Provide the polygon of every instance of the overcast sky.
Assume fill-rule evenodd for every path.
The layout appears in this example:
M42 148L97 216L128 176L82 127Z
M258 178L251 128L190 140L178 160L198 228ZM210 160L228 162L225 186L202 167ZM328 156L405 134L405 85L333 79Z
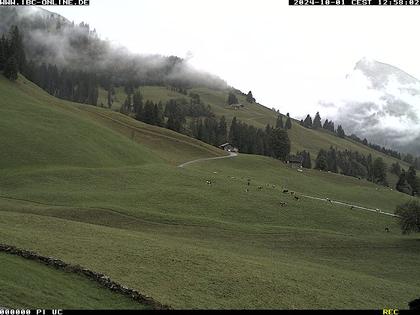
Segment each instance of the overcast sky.
M136 53L156 53L190 58L190 63L196 67L218 75L231 85L245 92L251 90L259 102L269 107L274 107L298 117L308 113L314 114L319 108L318 100L335 98L346 75L351 72L356 62L364 56L397 66L420 79L420 65L417 61L420 54L418 31L420 27L420 7L288 7L287 0L91 0L90 7L44 7L77 22L85 21L95 28L101 37L122 45Z

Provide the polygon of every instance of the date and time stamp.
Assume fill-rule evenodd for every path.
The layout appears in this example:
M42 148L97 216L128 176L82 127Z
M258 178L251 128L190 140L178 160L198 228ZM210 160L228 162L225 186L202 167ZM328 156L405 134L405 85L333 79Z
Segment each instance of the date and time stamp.
M420 6L420 0L289 0L289 5L292 6Z

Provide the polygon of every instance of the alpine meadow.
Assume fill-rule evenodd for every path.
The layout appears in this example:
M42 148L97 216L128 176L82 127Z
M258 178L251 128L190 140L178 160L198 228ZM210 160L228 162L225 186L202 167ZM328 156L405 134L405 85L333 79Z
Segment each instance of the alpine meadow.
M184 59L174 56L136 54L103 39L85 22L75 23L58 14L37 7L8 7L0 6L0 308L13 309L252 309L310 310L329 309L416 309L420 298L420 178L420 159L417 141L402 144L382 143L376 133L365 134L362 127L351 129L342 116L323 116L322 107L302 116L260 104L256 93L239 90L218 77L195 68ZM365 65L371 69L391 69L375 61ZM370 75L379 80L382 74L371 71Z

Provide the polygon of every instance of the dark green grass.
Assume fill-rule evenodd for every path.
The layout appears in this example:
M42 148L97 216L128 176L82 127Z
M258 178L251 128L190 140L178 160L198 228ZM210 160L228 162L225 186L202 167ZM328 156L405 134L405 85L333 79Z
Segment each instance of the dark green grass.
M147 307L124 296L114 293L83 277L45 266L37 262L27 260L16 256L0 253L0 304L5 307L16 309L28 308L31 309L81 309L147 309Z

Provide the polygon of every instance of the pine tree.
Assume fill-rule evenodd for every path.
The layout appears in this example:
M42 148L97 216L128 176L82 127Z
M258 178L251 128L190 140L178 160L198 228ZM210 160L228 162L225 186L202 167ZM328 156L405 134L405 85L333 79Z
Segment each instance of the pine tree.
M323 149L322 148L319 152L315 161L315 169L326 171L328 170L327 156L327 152Z
M256 101L254 97L253 96L251 91L249 91L246 97L247 102L251 103L255 103Z
M141 114L143 110L143 96L139 90L135 92L133 96L133 109L136 114L136 117L139 116L138 120L140 120Z
M291 119L288 115L285 125L285 128L289 130L292 128L292 124Z
M229 137L228 139L231 145L238 147L239 145L239 136L238 131L239 131L237 119L238 118L234 117L233 118L231 122L229 133Z
M337 156L336 150L332 147L330 147L330 148L326 155L328 172L329 171L334 172L334 173L338 173L338 169Z
M108 108L111 108L113 103L113 97L112 99L113 91L113 86L110 84L108 88L107 95L107 102Z
M412 190L412 195L414 196L418 194L419 194L420 184L419 179L417 176L415 168L412 166L410 166L407 172L406 177L408 184L411 186Z
M6 39L3 34L2 37L0 39L0 72L4 70L7 59L6 53L7 49L7 43Z
M278 115L276 123L276 128L280 128L283 129L284 127L282 116L281 114L279 115Z
M382 158L376 158L373 163L373 170L374 182L385 186L389 185L387 183L386 174L387 168L385 163Z
M272 131L270 135L270 141L272 152L274 157L283 161L285 161L287 158L290 152L290 146L291 148L290 140L288 136L287 131L283 129L277 128Z
M155 111L155 106L152 101L146 101L144 108L142 121L148 124L152 124L153 126L156 122Z
M24 73L25 69L26 62L26 58L23 45L22 37L18 27L16 26L12 26L9 33L10 51L10 55L9 57L13 56L16 60L18 71Z
M304 152L298 152L297 155L302 157L302 167L309 169L313 168L312 167L312 163L311 160L310 153L306 151L302 151Z
M217 140L219 145L224 144L227 140L227 125L226 121L225 116L222 116L219 121L217 132Z
M345 137L345 133L344 130L340 124L337 128L337 134L340 138L344 138Z
M406 170L402 170L401 175L400 173L399 179L396 185L396 187L397 191L410 195L412 195L413 191L412 187L409 184L407 180L407 175L405 171Z
M228 105L238 104L239 102L236 96L233 92L229 92L228 99L227 101Z
M304 121L304 127L308 128L312 128L313 126L313 124L311 116L308 114Z
M314 119L313 124L313 128L316 129L321 129L322 127L321 118L319 112L317 112Z
M165 123L164 113L163 108L162 102L159 102L157 105L157 109L155 109L156 117L156 125L162 127L164 127Z
M164 126L164 120L162 104L160 103L154 105L153 114L154 121L152 122L156 125L162 127Z
M5 65L4 72L4 76L10 80L12 81L16 81L18 77L18 65L16 60L15 57L11 56L7 61Z

